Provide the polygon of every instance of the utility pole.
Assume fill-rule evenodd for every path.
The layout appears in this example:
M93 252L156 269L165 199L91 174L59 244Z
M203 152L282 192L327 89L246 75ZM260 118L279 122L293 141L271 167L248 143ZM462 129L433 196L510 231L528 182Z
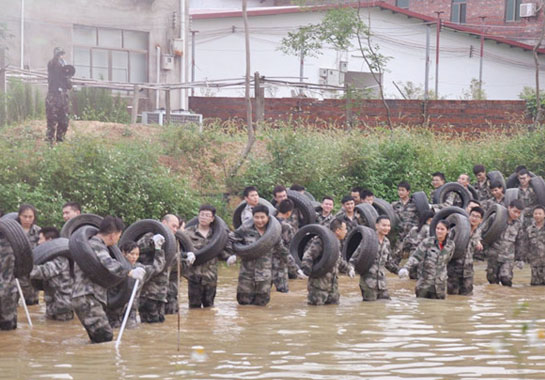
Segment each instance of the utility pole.
M195 80L195 36L197 32L198 31L191 31L192 38L191 45L191 82L193 83ZM194 94L194 87L192 87L191 90L191 95L193 98Z
M425 79L424 100L428 101L429 96L429 80L430 58L430 33L431 25L427 25L426 28L426 43L425 64Z
M301 48L300 55L300 70L299 79L300 83L302 83L304 78L304 52L303 48ZM302 86L299 90L299 95L302 96L303 96L303 91Z
M484 36L485 30L484 21L486 18L486 16L480 16L481 21L481 25L480 46L480 56L479 77L479 99L481 98L482 90L482 74L483 70L484 48Z
M25 4L24 0L21 0L21 14L20 35L20 69L24 69L24 35L25 11L24 13L25 8Z
M0 47L0 108L0 127L7 124L7 92L6 73L6 69L7 64L6 57L6 50L4 47Z
M434 11L437 15L436 30L436 58L435 79L435 98L438 99L439 97L438 87L439 65L440 40L441 20L441 14L445 12L443 11Z

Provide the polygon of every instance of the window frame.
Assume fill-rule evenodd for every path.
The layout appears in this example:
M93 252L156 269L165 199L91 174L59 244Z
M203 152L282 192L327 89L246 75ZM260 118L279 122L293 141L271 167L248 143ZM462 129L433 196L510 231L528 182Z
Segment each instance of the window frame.
M451 14L450 21L454 23L460 24L464 24L466 23L467 11L467 0L452 0L451 5ZM455 14L455 8L457 11L457 17L456 20L454 16Z
M505 11L504 18L505 22L516 22L521 20L520 13L520 7L522 3L522 0L505 0ZM513 17L512 19L508 19L508 9L511 8Z
M396 7L404 9L409 9L410 7L410 0L396 0L395 5ZM401 5L398 3L403 2L407 4L405 5Z

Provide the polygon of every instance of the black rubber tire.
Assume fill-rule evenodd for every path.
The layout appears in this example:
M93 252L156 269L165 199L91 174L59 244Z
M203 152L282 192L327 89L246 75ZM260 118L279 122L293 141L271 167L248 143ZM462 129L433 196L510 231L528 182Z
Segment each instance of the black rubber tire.
M65 238L57 238L45 242L35 247L32 252L34 265L40 265L45 263L57 257L62 256L67 258L72 262L72 257L70 253L69 246L69 240ZM43 280L33 280L32 278L31 282L34 287L39 290L43 290Z
M465 216L457 213L453 213L447 217L447 221L449 222L451 226L449 231L449 235L450 239L454 241L455 245L455 250L452 259L464 258L465 254L471 235L471 231L469 219Z
M425 192L421 191L417 191L419 192L415 192L412 196L412 201L415 205L419 221L421 219L426 212L430 211L430 207L428 198Z
M355 207L355 212L356 210L365 222L366 226L374 230L375 230L376 221L379 215L375 208L371 205L367 203L361 203L356 206Z
M344 259L349 262L354 252L360 247L361 252L358 260L355 264L354 268L357 273L361 275L365 275L375 262L378 251L378 247L379 245L377 233L373 230L364 226L357 226L346 236L342 254Z
M185 252L195 252L194 247L190 239L184 231L178 230L175 235L178 245L179 250L180 260L184 258L183 257ZM171 276L178 273L178 269L176 261L174 262L171 267Z
M530 183L530 187L531 185L534 190L535 194L536 194L537 202L539 205L545 206L545 182L541 176L536 176L531 178Z
M152 219L142 219L131 224L123 233L119 242L119 247L128 241L132 241L136 242L145 234L150 232L154 234L161 234L165 239L163 246L163 248L165 255L166 264L165 269L169 267L176 259L177 246L177 242L175 237L171 230L159 221Z
M316 220L316 212L312 203L310 199L306 196L296 191L291 190L287 190L288 199L292 200L294 204L295 208L299 210L302 216L302 220L299 221L299 228L305 225L310 224L314 224Z
M310 224L299 229L291 241L289 249L297 264L301 267L301 261L308 243L313 237L318 236L322 242L323 252L315 261L311 269L310 277L314 278L323 276L336 264L339 257L340 244L337 238L329 228L318 224Z
M18 213L16 212L11 212L4 214L0 219L5 220L5 219L18 220Z
M237 229L236 228L240 227L241 223L241 214L247 203L243 200L236 208L234 211L233 216L233 220L232 218L234 228ZM260 197L258 203L267 206L269 210L269 216L273 218L276 212L276 208L270 202L265 199Z
M450 182L445 184L440 187L435 191L433 200L432 200L434 204L442 204L446 201L447 197L450 192L455 192L459 195L462 200L462 204L461 208L465 208L469 202L472 197L471 193L461 185L456 182Z
M446 221L448 217L452 214L460 214L466 217L467 218L469 218L469 216L465 210L459 207L453 206L449 206L438 211L433 218L430 224L430 234L431 236L435 236L435 230L436 226L439 221L445 219Z
M516 173L512 173L508 178L506 182L506 187L509 188L514 188L519 187L520 183L519 183L517 174ZM536 175L532 172L530 172L529 171L530 177L534 177Z
M482 240L489 246L493 244L501 235L507 227L508 215L508 210L500 204L494 204L486 213L483 219L482 225L484 226L488 224L488 219L493 218L493 220L490 224L486 230L481 230Z
M28 275L32 270L33 266L32 249L31 244L26 234L20 224L16 220L10 219L0 219L0 234L9 242L15 257L15 261L14 274L17 279Z
M281 226L275 216L269 216L269 221L265 233L256 242L246 245L239 243L234 243L233 248L234 252L243 260L252 260L260 257L268 253L281 239Z
M89 239L97 233L98 229L92 226L83 226L75 231L69 238L69 249L73 259L77 264L89 277L92 281L105 288L110 288L120 284L127 276L120 276L111 272L101 264L92 248L89 246ZM121 263L124 267L131 268L130 264L122 254L117 246L109 247L110 256Z
M320 212L322 211L321 204L321 203L317 201L313 201L311 202L313 207L316 212Z
M107 308L112 309L117 309L122 307L127 304L130 299L131 294L136 280L128 276L114 287L107 289Z
M471 197L470 200L478 200L479 196L478 193L474 187L470 184L469 184L467 188L467 189L469 192Z
M510 203L514 200L518 199L519 192L519 188L517 187L513 187L515 188L508 188L505 192L504 199L505 207L509 207Z
M373 206L376 210L379 216L382 215L386 215L390 219L391 225L391 230L394 231L399 221L395 212L391 204L384 200L380 198L375 197L373 202Z
M81 214L67 221L63 226L59 235L64 238L68 238L78 229L83 226L92 226L98 228L103 219L101 216L93 214Z
M305 190L304 193L305 196L310 199L311 202L316 202L316 200L314 196L309 192Z
M500 171L491 171L487 173L487 177L489 181L489 184L499 183L503 186L504 192L505 192L507 188L505 179L503 175Z
M192 264L195 266L200 265L218 256L224 249L228 241L228 228L225 222L217 214L214 221L211 226L213 233L208 244L197 251L193 251L196 257L195 262ZM187 227L193 226L198 223L198 218L196 217L187 222ZM276 219L274 216L269 218Z

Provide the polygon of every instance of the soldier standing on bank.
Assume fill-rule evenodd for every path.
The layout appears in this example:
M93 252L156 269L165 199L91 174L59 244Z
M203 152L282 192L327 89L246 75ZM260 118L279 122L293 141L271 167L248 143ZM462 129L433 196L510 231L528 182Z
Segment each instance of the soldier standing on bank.
M63 141L66 132L68 128L69 121L68 117L69 107L68 92L72 87L70 78L75 72L73 66L67 65L63 58L65 51L57 46L54 50L54 57L48 63L48 93L46 99L46 108L47 126L46 139L51 145L55 140L59 142Z

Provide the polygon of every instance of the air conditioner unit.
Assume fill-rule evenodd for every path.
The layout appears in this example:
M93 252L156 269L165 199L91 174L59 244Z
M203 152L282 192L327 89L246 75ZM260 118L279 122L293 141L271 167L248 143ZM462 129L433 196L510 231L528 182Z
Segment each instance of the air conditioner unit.
M521 4L520 5L520 17L531 17L536 16L537 9L536 8L536 4L534 3L523 3Z
M176 111L170 113L170 122L173 124L181 124L192 123L202 125L202 114L196 114L188 112L182 111ZM155 124L164 125L166 117L166 110L157 110L152 112L142 112L142 119L141 117L142 124Z

